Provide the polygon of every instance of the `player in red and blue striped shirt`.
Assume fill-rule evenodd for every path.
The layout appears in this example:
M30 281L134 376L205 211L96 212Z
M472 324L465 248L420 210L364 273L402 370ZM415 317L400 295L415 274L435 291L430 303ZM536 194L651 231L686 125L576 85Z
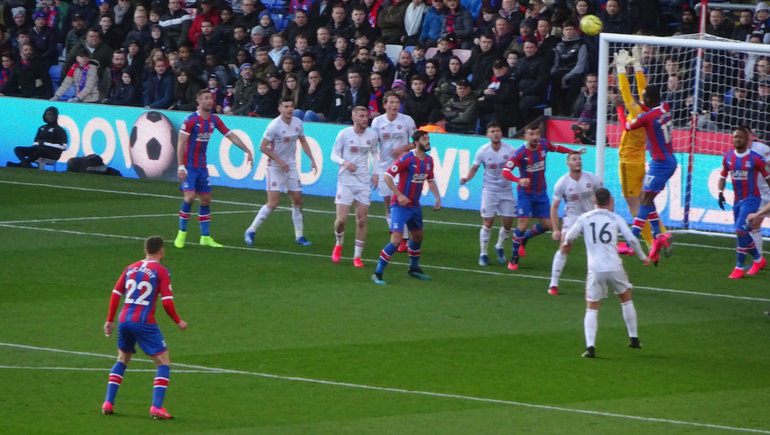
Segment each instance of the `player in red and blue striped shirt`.
M433 168L433 160L427 153L431 150L429 135L426 131L417 130L412 135L412 151L400 157L394 165L383 174L384 180L393 193L390 206L391 214L391 241L382 250L375 272L370 279L377 284L386 284L382 277L384 270L403 238L403 229L406 224L410 237L407 250L410 258L410 268L407 273L411 277L425 280L431 278L419 268L420 247L423 237L422 224L423 226L422 214L419 202L423 187L426 182L435 199L434 210L440 210L440 195L434 179ZM395 184L394 179L398 175L399 185Z
M748 148L750 137L748 130L739 127L733 130L733 140L734 150L728 152L724 155L720 179L718 183L719 195L719 205L723 210L725 200L723 191L726 183L726 178L729 174L732 180L735 197L733 206L734 226L737 237L736 260L736 266L728 278L736 279L744 277L744 265L747 253L751 254L754 262L747 274L753 275L766 266L767 262L760 254L749 232L750 227L749 218L751 213L757 212L761 201L761 197L757 177L758 172L770 185L770 174L765 162L760 155Z
M215 241L209 234L210 214L210 195L211 189L208 170L206 164L206 154L209 141L215 130L220 132L246 153L248 165L252 167L253 157L251 150L243 143L239 137L228 129L218 116L211 113L214 103L214 97L206 88L198 92L197 100L198 106L197 111L187 117L182 126L179 133L177 148L177 155L179 163L178 176L184 196L179 215L179 229L174 245L178 248L183 248L186 240L187 230L187 224L196 194L199 199L199 207L198 218L201 230L200 244L205 246L218 247L223 246Z
M517 270L520 256L524 255L523 245L531 238L551 229L552 225L550 217L550 199L547 193L547 186L545 177L546 157L548 152L570 153L577 152L581 154L587 150L583 147L576 151L566 147L551 144L548 140L541 138L539 127L535 125L529 125L525 130L525 137L526 143L519 148L508 162L503 170L503 176L507 179L517 183L517 227L514 231L513 240L513 253L508 268L512 270ZM534 216L540 221L528 230L529 219ZM519 177L514 176L512 170L519 167Z
M654 264L658 264L660 248L670 246L670 233L661 234L660 220L655 207L654 199L677 169L677 163L673 153L672 140L672 127L668 104L661 102L660 91L657 86L647 86L642 94L644 105L649 109L634 119L622 125L625 131L644 128L647 138L646 146L652 158L644 178L639 210L632 226L632 232L638 239L645 224L649 219L653 232L653 242L649 255Z
M109 338L114 330L114 321L121 297L125 296L123 308L119 316L118 335L118 358L110 372L106 397L102 407L102 413L113 414L115 397L120 386L127 366L136 350L136 344L156 362L157 370L154 381L153 398L150 414L155 419L168 419L172 417L162 406L169 380L170 370L170 360L167 348L154 316L158 295L165 310L181 330L185 330L188 324L178 316L174 305L169 272L160 262L164 256L163 241L160 237L151 237L145 240L145 259L132 264L127 267L115 285L111 296L107 319L104 326L105 335Z

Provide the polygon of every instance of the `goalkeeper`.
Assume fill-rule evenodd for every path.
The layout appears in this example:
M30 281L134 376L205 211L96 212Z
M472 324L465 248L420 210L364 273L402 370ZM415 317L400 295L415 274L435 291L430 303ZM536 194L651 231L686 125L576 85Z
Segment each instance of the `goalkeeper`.
M622 193L632 216L636 216L640 206L643 181L645 173L645 147L647 139L644 129L622 131L619 147L619 176ZM631 57L626 50L620 50L615 55L615 64L617 72L618 85L622 99L615 102L618 116L619 123L624 119L629 121L646 111L632 95L629 81L627 75L627 64L633 63L639 100L646 86L646 80L640 60L640 56ZM642 236L648 247L652 247L653 237L650 223L646 222L642 231ZM618 243L619 254L633 255L633 250L625 243ZM665 233L666 229L661 221L661 232ZM627 117L623 105L628 112ZM636 45L634 51L639 50Z

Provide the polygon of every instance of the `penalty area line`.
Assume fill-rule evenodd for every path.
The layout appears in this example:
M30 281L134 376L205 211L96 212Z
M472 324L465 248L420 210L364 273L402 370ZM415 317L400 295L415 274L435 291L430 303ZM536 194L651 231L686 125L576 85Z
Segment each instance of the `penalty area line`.
M765 298L702 292L635 285L633 288L659 292L721 298L761 302L770 302L770 298ZM16 225L0 222L0 227L39 231L44 231L84 236L93 236L143 241L145 237L119 235L113 234L84 232L80 231L46 228L41 228L22 225ZM512 277L541 280L549 280L551 277L518 273L516 274L436 265L425 264L421 267L448 271L498 276ZM221 249L231 249L275 254L292 255L327 259L329 255L323 254L307 253L239 246L225 246ZM584 283L584 280L567 278L561 278L561 281L575 283ZM389 264L402 265L408 265L408 263L392 261ZM376 263L377 259L367 259L367 261ZM188 245L199 245L193 242L187 242Z
M176 367L185 367L210 374L232 374L253 376L271 379L326 385L330 386L422 396L506 405L542 410L631 420L655 423L659 423L742 432L770 434L770 430L721 425L663 418L641 416L558 406L473 396L458 394L444 393L389 387L382 387L370 385L274 374L259 372L208 367L188 364L172 363ZM61 353L108 358L116 358L110 355L16 344L0 342L0 346ZM9 368L8 366L0 366L0 368ZM10 368L19 368L11 365Z

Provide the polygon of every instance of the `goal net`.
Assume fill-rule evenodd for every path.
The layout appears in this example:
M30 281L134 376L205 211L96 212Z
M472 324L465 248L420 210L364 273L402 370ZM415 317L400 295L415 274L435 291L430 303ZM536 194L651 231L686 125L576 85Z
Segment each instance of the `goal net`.
M639 61L647 84L659 87L663 101L669 104L672 118L672 141L679 168L656 200L656 208L667 226L692 230L732 232L732 209L722 211L717 204L719 174L723 154L732 148L731 129L737 126L750 126L758 140L770 144L770 46L724 39L705 34L659 37L602 33L600 37L599 64L599 84L597 114L597 133L606 131L606 135L597 134L596 172L605 176L605 184L612 186L618 180L618 146L622 132L616 110L617 105L624 105L620 98L618 75L613 63L616 54L623 50L633 53ZM625 75L630 85L631 95L639 101L639 78L630 62ZM617 200L617 211L631 218L623 201ZM734 203L730 182L724 194L730 204ZM763 232L770 235L770 221L765 221Z

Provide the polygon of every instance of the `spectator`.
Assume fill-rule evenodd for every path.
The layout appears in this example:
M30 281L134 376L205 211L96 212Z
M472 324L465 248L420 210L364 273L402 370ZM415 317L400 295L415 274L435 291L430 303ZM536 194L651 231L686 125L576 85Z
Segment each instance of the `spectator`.
M470 84L465 78L456 83L456 94L442 106L442 112L447 122L447 131L454 133L473 134L476 128L478 109L477 98L472 94Z
M332 7L329 0L317 0L312 2L308 12L309 12L309 18L312 28L319 29L327 25L331 20Z
M575 101L582 85L588 61L587 47L578 33L577 23L568 20L563 26L562 40L556 45L554 63L551 69L551 101L554 114L563 116L569 114L569 109Z
M143 71L145 59L144 53L139 45L138 41L133 40L128 43L126 51L126 64L133 72L133 76L140 79L143 75Z
M194 110L197 105L197 93L199 92L200 88L196 82L195 78L187 68L181 68L176 71L175 77L173 101L171 105L168 109L170 110L189 111Z
M67 34L70 18L69 10L71 6L70 4L62 0L53 0L51 9L46 8L47 18L47 22L57 33L60 38Z
M514 79L518 85L519 92L518 113L516 119L517 129L520 129L532 120L532 108L546 103L546 96L549 80L549 69L544 59L538 55L538 47L536 39L532 38L523 45L524 57L519 59L513 74Z
M425 67L427 60L425 57L426 52L425 48L420 45L414 46L412 51L413 63L415 70L418 74L425 74Z
M388 55L382 54L375 56L373 63L372 71L377 72L381 74L383 79L383 83L389 86L393 82L395 73L394 69L388 61L387 56Z
M188 34L192 23L193 17L184 9L182 9L182 0L168 0L168 11L162 15L159 24L168 38L174 41L177 47L184 45L188 42Z
M727 126L726 122L728 117L724 103L724 95L720 94L715 94L708 96L709 103L708 108L698 115L697 120L697 126L698 130L705 131L720 132L726 130Z
M215 27L214 31L215 37L222 41L226 45L230 45L233 41L233 31L236 25L235 18L231 7L226 5L220 9L219 13L220 19L220 23Z
M588 73L585 78L584 86L572 107L570 117L575 118L580 117L581 114L588 113L593 122L595 122L597 114L597 102L598 80L598 75L595 73Z
M497 16L494 20L494 26L493 31L494 37L493 50L499 57L508 48L515 38L512 28L509 21L501 16Z
M270 15L267 11L264 11L259 14L257 25L252 28L252 34L255 29L260 29L259 33L263 34L269 42L269 38L274 34L277 33L277 29Z
M755 118L756 109L754 102L748 98L748 89L746 83L742 81L737 81L733 88L732 97L730 103L726 109L727 116L725 122L726 126L733 126L745 124L747 119Z
M347 14L345 8L346 7L339 3L333 6L331 14L331 19L327 25L333 37L342 36L349 40L352 36L352 34L348 35L350 27L350 24L346 18Z
M545 57L548 65L552 65L553 61L554 52L556 45L560 40L560 38L554 35L552 26L549 19L542 18L537 21L537 28L535 36L538 44L538 52ZM523 50L519 53L523 55Z
M2 92L5 86L8 81L13 70L14 64L15 64L13 56L8 52L3 52L0 56L2 60L2 64L0 66L0 92Z
M98 68L98 63L90 59L90 54L87 49L81 48L76 54L76 62L71 65L62 81L61 85L51 98L51 101L57 101L69 90L74 87L74 96L67 100L70 102L97 102L99 99L99 94L98 81L99 77Z
M423 18L419 40L422 46L431 47L436 45L437 40L442 36L442 32L446 15L446 10L444 6L443 0L433 0L431 6L427 10Z
M500 16L506 19L510 22L513 29L520 27L520 22L526 18L525 13L526 8L519 5L516 0L501 0L500 7L498 13Z
M270 38L270 45L272 49L268 53L274 64L278 67L281 56L282 56L288 51L288 47L285 46L285 40L281 34L275 33Z
M251 112L254 105L253 102L254 96L257 90L257 80L254 76L252 67L249 63L241 65L240 76L235 85L235 91L231 113L237 115L246 115Z
M231 76L226 68L220 64L217 58L214 54L207 54L204 63L203 72L199 75L201 83L206 83L211 76L215 76L218 82L225 83L231 80ZM236 76L232 76L234 81ZM193 75L191 78L198 77Z
M72 52L69 53L63 67L63 71L68 70L75 61L75 55L84 49L90 53L90 60L95 61L100 73L104 71L110 63L112 56L112 50L105 44L101 40L100 34L97 28L92 28L87 31L85 40L74 47Z
M734 27L732 20L729 19L721 9L710 9L709 14L708 21L706 25L706 33L723 38L729 38L732 36Z
M112 16L104 14L99 18L98 27L101 39L110 49L115 50L121 48L126 35L120 34L114 25L114 20Z
M520 22L519 27L519 36L511 41L506 50L507 51L514 51L518 53L523 53L523 46L524 42L531 38L535 34L537 23L534 19L525 19Z
M168 62L164 55L163 60L152 61L153 71L149 74L144 83L143 90L143 104L145 108L164 109L168 108L172 103L174 95L174 79L173 75L168 69Z
M569 20L579 24L583 17L593 13L587 0L577 0L574 5L574 9L569 19Z
M524 18L528 18L538 20L541 18L551 18L553 11L548 8L544 3L543 0L529 0L529 5L526 10Z
M770 82L766 81L758 82L757 93L755 104L755 108L758 113L765 114L770 113ZM752 126L752 128L757 136L761 139L766 142L770 140L770 119L766 116L760 116Z
M693 34L698 33L699 29L699 25L695 11L692 7L687 6L682 9L680 20L680 24L675 29L675 35L686 34Z
M13 67L10 75L3 89L3 95L31 98L48 98L52 95L51 86L51 80L46 66L39 62L35 55L34 49L31 44L26 44L20 47L20 57Z
M134 76L132 70L125 68L119 74L119 83L115 86L111 87L108 97L104 100L104 104L127 106L138 106L141 98L141 89L138 82Z
M369 102L367 107L368 111L368 116L370 120L384 113L383 98L384 93L389 89L383 84L383 78L381 74L373 71L369 76Z
M132 22L135 10L133 5L130 0L117 0L117 2L113 8L114 20L114 24L119 35L123 35L124 39L132 27Z
M306 122L324 122L327 118L329 105L332 95L331 90L328 86L324 85L322 76L319 70L315 69L308 72L308 83L306 91L300 103L299 107L303 112L301 119Z
M97 9L95 4L90 0L73 0L71 7L69 12L71 17L78 13L84 18L86 25L91 25L95 20L98 15Z
M188 67L195 75L199 74L202 70L203 66L199 59L193 55L193 51L190 44L179 48L179 58L177 68L184 67Z
M662 87L661 100L668 103L673 124L676 127L684 127L689 121L689 112L686 101L691 99L683 86L680 75L672 74L667 77L667 83Z
M228 52L225 60L229 68L233 69L238 54L241 50L245 50L247 55L250 53L246 50L246 46L250 43L250 35L243 26L238 25L233 28L233 33L230 41L227 45Z
M379 12L377 25L381 31L381 39L387 44L402 44L405 39L405 18L409 2L405 0L393 0Z
M442 106L453 97L456 93L455 91L456 83L461 80L466 79L467 75L462 72L462 63L457 56L453 56L450 60L448 73L439 80L434 92Z
M436 87L440 78L439 71L439 63L435 60L427 60L425 67L426 93L433 94Z
M338 76L347 77L348 68L347 57L340 53L337 53L334 58L333 64L332 65L332 69L330 73L333 76Z
M416 74L416 69L413 63L412 54L405 50L402 50L399 55L397 63L394 69L393 81L400 80L405 84L411 82L411 78Z
M32 168L31 163L36 161L41 158L53 160L58 160L63 152L68 146L68 139L66 131L58 125L58 108L51 106L46 109L44 113L43 118L45 124L39 127L31 147L15 147L14 152L19 159L21 163L7 162L7 166L12 167L21 167Z
M739 21L738 25L734 27L731 37L733 39L744 42L748 42L750 36L754 31L754 22L753 24L754 12L750 9L745 9L740 12Z
M193 48L197 50L198 48L197 44L203 22L207 20L211 21L213 27L217 26L221 20L218 12L215 6L215 0L200 0L200 3L197 14L191 24L188 33L188 40L193 44ZM243 0L247 2L255 0Z
M277 74L279 71L269 56L269 51L267 47L260 47L256 52L255 58L256 62L253 68L253 74L255 78L267 82L268 78L267 76L271 74Z
M90 17L88 24L90 27L94 27L98 26L100 18L104 15L112 16L112 5L110 0L96 0L96 13Z
M208 55L213 55L219 62L226 51L224 42L215 35L214 30L214 23L209 20L203 20L200 28L201 32L198 36L196 47L196 57L203 62Z
M321 27L316 31L317 41L312 50L315 54L316 58L316 63L322 73L326 73L331 69L333 60L336 50L333 43L331 41L331 31L325 27Z
M163 29L157 24L152 24L150 27L150 40L145 48L145 51L151 51L156 48L159 49L165 53L169 53L177 50L176 43L165 35L164 36Z
M360 6L355 6L351 12L351 23L349 29L343 34L350 40L356 33L360 33L366 35L370 42L378 38L380 34L380 30L372 25L367 19L367 12Z
M38 10L34 14L34 25L30 30L30 37L32 45L35 47L35 51L39 54L43 63L49 66L54 65L57 61L58 56L57 43L57 37L54 30L46 25L46 21L44 13Z
M294 102L294 106L298 107L301 95L301 90L297 76L293 73L288 73L285 77L281 94L280 102L284 98L290 98Z
M423 0L413 0L408 3L404 16L405 37L401 39L400 43L403 43L405 46L410 45L415 45L420 42L421 30L424 17L429 8Z
M468 49L473 46L473 19L469 11L460 5L459 0L445 0L445 4L447 9L442 28L441 35L454 35L457 42L455 48L461 48Z
M334 78L334 91L331 100L328 118L328 122L339 123L344 123L350 120L351 109L352 105L352 96L347 89L347 83L345 78L339 76Z
M450 59L454 56L453 52L451 48L451 43L448 37L440 37L437 42L436 47L437 49L433 59L437 61L439 66L439 70L441 74L446 74L448 71L449 63Z
M404 113L412 117L416 125L423 125L427 124L431 113L439 110L440 104L437 98L433 95L426 92L426 89L428 80L426 76L420 74L413 76L411 83L411 91L407 95L404 104Z
M66 53L71 53L75 46L85 39L87 30L87 26L84 17L79 14L72 14L71 29L65 38L64 46Z
M515 105L518 98L515 81L511 80L511 76L506 61L502 59L496 59L493 65L491 79L488 78L479 98L478 97L479 117L480 125L488 125L486 124L493 121L500 124L502 132L507 133L509 127L514 124L513 115L515 115L509 108Z
M141 47L145 47L151 39L147 12L143 9L136 9L134 13L132 30L127 33L126 40L127 42L133 40L137 41Z
M278 103L277 96L270 91L270 88L267 82L260 80L256 80L256 92L252 101L253 105L249 116L253 116L267 118L272 118L276 116Z
M237 18L236 17L235 24L243 27L249 31L260 24L260 20L263 12L269 17L269 15L260 0L243 0L242 8L244 13Z
M607 0L604 11L599 14L599 18L602 20L603 26L602 31L607 33L630 34L630 25L626 14L621 5L619 0Z
M438 110L431 113L428 120L428 123L419 127L418 129L432 133L446 133L446 121L441 111Z
M107 96L111 94L113 89L120 86L122 82L122 74L127 65L125 52L121 50L113 50L111 61L109 67L104 69L100 76L99 82L100 94L100 99L104 100Z
M493 32L494 30L496 18L502 18L498 13L497 9L491 6L485 6L482 10L481 17L476 21L478 24L475 32L477 35L489 32ZM507 22L510 23L507 19L503 18Z
M304 35L309 45L315 43L315 38L308 40L308 38L314 36L313 29L309 23L309 18L308 14L305 10L299 9L294 15L293 19L282 32L283 37L286 39L288 47L295 49L295 39L300 35Z
M758 2L755 8L754 23L754 31L761 33L761 43L770 43L768 35L770 32L770 6L765 2Z
M500 57L500 54L494 51L494 35L489 33L482 35L479 39L479 45L473 48L471 56L466 64L464 73L472 75L471 85L472 89L477 90L487 81L492 74L492 68L494 61Z
M270 35L264 29L258 26L251 31L251 35L250 42L244 47L249 53L252 58L255 58L257 49L264 47L264 48L271 49L268 45L269 37Z
M361 106L368 107L370 95L363 83L363 76L362 72L355 70L351 70L347 72L348 88L347 92L351 95L351 103L349 109L356 106Z

